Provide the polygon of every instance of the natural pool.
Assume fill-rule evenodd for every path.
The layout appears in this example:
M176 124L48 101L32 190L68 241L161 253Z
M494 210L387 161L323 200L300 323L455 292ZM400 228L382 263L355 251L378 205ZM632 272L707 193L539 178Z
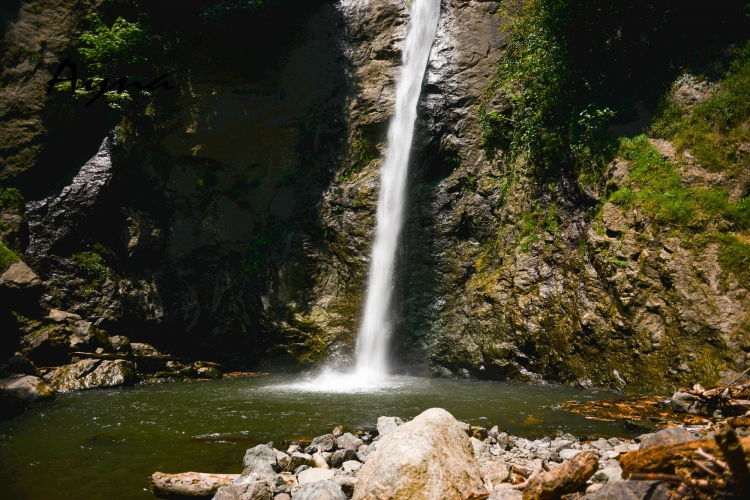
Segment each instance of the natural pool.
M0 425L0 498L46 500L69 498L80 500L153 499L148 489L150 475L157 470L165 472L240 472L245 449L261 442L324 434L339 423L353 428L374 426L379 415L396 415L408 420L430 407L445 407L458 419L482 426L499 425L500 429L524 436L539 435L560 429L578 435L625 435L621 424L592 421L577 415L540 407L568 400L607 399L613 394L554 386L537 386L509 383L399 377L377 390L319 391L299 376L271 375L262 377L192 383L178 383L118 389L86 391L61 395L54 401L37 405L18 418Z

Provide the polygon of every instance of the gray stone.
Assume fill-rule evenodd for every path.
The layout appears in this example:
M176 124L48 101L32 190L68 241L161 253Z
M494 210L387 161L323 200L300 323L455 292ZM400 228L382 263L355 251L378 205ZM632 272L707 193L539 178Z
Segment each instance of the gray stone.
M127 337L119 335L109 337L110 344L115 353L122 353L126 354L131 352L131 347L129 339Z
M292 494L292 500L346 500L347 498L343 491L341 486L337 482L330 480L325 480L307 484Z
M322 452L333 452L336 448L336 439L332 433L319 436L314 438L309 448L315 448L314 452L315 451Z
M259 445L252 448L248 449L243 459L243 467L246 468L252 465L256 462L261 462L270 466L273 470L277 470L277 456L275 451L272 446L264 445Z
M336 440L337 447L340 449L350 449L358 452L358 448L363 444L364 444L362 440L347 432L341 436ZM324 451L330 451L329 449Z
M0 276L0 286L2 286L13 289L23 289L36 287L41 285L41 281L31 268L26 265L23 261L19 260L9 266L9 268Z
M355 477L344 475L337 475L333 477L333 481L339 484L347 497L352 497L357 481Z
M393 432L396 428L404 423L403 420L398 417L389 417L383 416L378 418L377 424L377 428L379 435L381 438Z
M273 491L270 485L264 481L250 482L240 483L236 482L232 485L219 488L213 498L213 500L271 500L273 497Z
M502 489L493 491L488 498L488 500L523 500L523 492L521 491L504 488Z
M290 454L290 455L288 464L284 467L284 470L291 471L295 471L301 466L316 467L311 455L298 452L294 452Z
M586 495L586 500L668 500L670 496L667 485L658 481L620 481L610 484L608 484L594 492Z
M684 413L705 416L712 416L714 411L716 410L716 403L690 393L676 392L671 399L671 405L673 410L677 413Z
M75 363L59 367L44 375L44 380L58 392L67 392L84 389L111 387L134 384L139 380L133 362L122 360L107 360L85 359Z
M613 483L622 480L622 469L619 467L608 467L597 471L593 477L592 476L592 481L596 483Z
M342 469L346 472L355 472L361 469L363 465L361 462L354 460L349 460L342 463Z
M443 409L434 408L424 412L411 421L400 426L382 439L378 451L371 455L359 473L353 500L381 500L397 498L407 498L411 500L426 500L464 498L472 491L476 492L484 489L481 473L469 440L462 425L454 419L452 415Z
M559 456L563 459L565 460L569 460L575 456L583 451L584 450L570 449L564 449L559 452Z
M340 449L333 453L331 460L331 467L336 468L340 468L344 462L352 460L358 460L358 455L354 450L348 449Z
M332 479L336 472L330 469L314 468L310 468L300 472L297 476L297 480L299 485Z
M32 403L53 398L56 392L43 380L38 377L29 375L16 375L11 377L0 379L0 394L2 397L15 399L27 403Z
M692 441L698 439L691 432L681 427L670 427L652 434L648 434L640 437L641 443L641 449L656 446L668 446Z
M161 354L159 351L149 344L132 342L130 344L133 356L145 357L152 356L157 356Z
M620 207L611 203L606 203L602 210L602 218L605 226L608 230L618 234L626 231L629 227L628 220Z

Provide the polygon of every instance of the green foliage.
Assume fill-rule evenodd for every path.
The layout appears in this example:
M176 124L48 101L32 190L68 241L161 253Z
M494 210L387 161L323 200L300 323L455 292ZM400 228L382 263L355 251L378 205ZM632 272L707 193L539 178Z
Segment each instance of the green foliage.
M549 232L555 239L559 233L559 226L560 216L556 201L545 208L538 204L532 212L523 214L518 240L522 251L527 251L531 245L539 240L538 236L539 232Z
M374 158L371 153L371 142L365 137L363 137L362 131L358 130L354 135L350 144L349 147L350 154L354 156L354 161L351 167L345 170L338 178L338 182L344 181L350 178L355 174L359 172L373 160Z
M620 155L630 161L629 186L622 188L611 195L608 200L625 208L638 206L660 219L673 224L698 230L706 229L710 223L724 220L734 230L744 231L750 228L750 204L747 199L742 199L735 203L731 202L728 192L720 188L688 188L683 185L679 175L670 162L661 155L650 143L644 135L631 139L622 139L621 144Z
M0 187L0 209L10 209L18 211L22 211L24 207L25 201L19 190L15 188L4 188Z
M495 79L479 104L478 113L484 145L489 149L505 149L513 158L523 156L540 170L573 169L584 184L596 180L617 150L618 142L609 136L609 124L632 122L636 117L635 102L654 103L666 83L673 80L675 68L690 64L700 64L715 57L715 51L737 40L747 40L747 19L743 14L746 1L730 0L707 12L698 12L687 3L676 0L637 0L633 2L613 2L605 0L506 0L505 4L507 19L508 43L500 59ZM698 21L702 27L700 36L687 30L685 24Z
M104 265L102 256L99 252L93 251L95 252L84 252L73 254L70 258L78 263L87 273L89 276L98 280L103 280L107 278L111 275L111 270Z
M477 179L472 176L471 174L467 174L464 178L461 179L461 188L463 192L476 192L478 185Z
M142 53L151 42L151 37L147 24L148 18L145 14L141 14L137 22L131 23L121 17L117 18L111 27L106 26L96 14L90 12L87 18L92 24L92 30L83 31L79 39L86 46L78 49L88 70L95 76L102 78L110 77L121 71L132 72L134 68L139 68L148 61Z
M680 229L677 233L687 237L697 235L693 242L701 246L714 242L719 244L719 261L724 271L734 273L744 286L750 286L750 245L738 235L750 229L750 200L744 198L732 203L728 192L721 188L686 188L671 163L656 151L645 136L639 136L632 140L624 139L621 143L620 155L630 160L629 186L622 188L611 195L608 201L615 203L626 209L639 207L649 214ZM716 227L723 227L738 233L716 232Z
M279 240L285 229L285 225L277 219L256 219L255 228L259 235L256 239L245 245L244 261L243 272L249 275L254 276L261 274L265 267L275 243Z
M0 274L4 273L12 264L19 260L19 258L17 254L8 248L0 240Z
M681 107L666 99L662 105L653 124L652 132L655 136L671 139L679 153L689 149L702 165L714 171L733 171L738 162L740 144L750 142L750 129L747 125L750 114L750 42L737 52L736 58L723 78L718 90L708 100L690 107ZM696 80L687 75L677 82L695 84Z
M724 271L734 273L742 287L750 288L750 242L742 240L736 236L731 234L719 234L715 236L719 244L719 255L718 259Z

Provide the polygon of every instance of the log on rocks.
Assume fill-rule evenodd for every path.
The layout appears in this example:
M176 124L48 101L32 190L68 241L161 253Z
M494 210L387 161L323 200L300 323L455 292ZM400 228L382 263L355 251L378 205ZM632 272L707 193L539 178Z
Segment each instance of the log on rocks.
M86 359L94 359L117 360L127 360L129 356L122 354L101 353L81 352L73 352L70 356Z
M708 438L670 446L657 446L637 451L631 452L621 456L620 461L623 471L623 478L627 479L632 473L658 473L673 474L676 466L678 466L686 460L692 459L699 449L713 456L723 456L720 448L714 439ZM744 450L746 460L750 459L750 435L739 439L741 445Z
M598 457L597 452L581 452L559 467L548 472L544 472L529 478L528 483L523 493L523 500L555 500L566 494L572 493L585 485L598 469Z
M215 474L191 472L172 474L167 474L160 472L155 472L151 477L151 490L154 495L159 498L172 498L181 496L186 497L212 497L220 487L230 485L241 476L238 474Z

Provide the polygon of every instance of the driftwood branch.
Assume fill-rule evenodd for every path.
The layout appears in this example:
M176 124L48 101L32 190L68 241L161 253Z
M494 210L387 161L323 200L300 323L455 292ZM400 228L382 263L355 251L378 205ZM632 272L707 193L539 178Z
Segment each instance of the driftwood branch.
M82 358L96 359L113 360L127 360L129 356L122 354L101 353L79 352L72 352L71 356Z
M628 453L622 456L620 461L623 471L623 478L627 478L634 473L660 473L673 474L676 467L691 459L694 455L701 456L705 453L712 455L724 455L714 439L702 439L672 446L657 446ZM737 439L743 450L743 454L746 460L750 457L750 436ZM702 453L697 452L700 448Z
M181 358L169 355L156 355L142 356L126 354L99 353L85 352L74 352L70 355L76 357L92 359L117 360L132 360L134 359L164 361L180 361ZM213 363L206 363L203 365L217 367L220 365Z
M742 498L750 498L750 472L747 465L745 455L745 451L735 431L727 425L721 432L715 435L715 440L721 450L734 479L738 494Z
M219 487L230 485L239 478L240 474L214 474L190 472L175 474L167 474L160 472L155 472L151 477L151 488L152 492L156 497L163 498L172 498L176 496L193 497L211 497L215 494Z

